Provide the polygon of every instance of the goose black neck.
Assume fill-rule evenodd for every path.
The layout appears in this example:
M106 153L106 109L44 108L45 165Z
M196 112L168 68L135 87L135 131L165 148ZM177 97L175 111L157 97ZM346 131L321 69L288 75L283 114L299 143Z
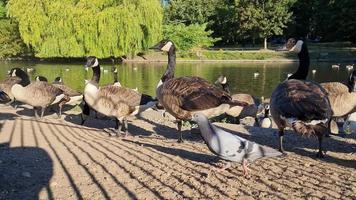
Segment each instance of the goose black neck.
M226 84L221 84L223 89L226 93L231 94L230 92L228 83L224 83Z
M93 73L93 75L91 80L96 83L98 84L100 80L100 65L97 65L99 66L92 67Z
M302 80L306 80L308 73L309 69L310 61L308 50L305 41L302 45L302 49L301 49L300 53L298 53L299 62L299 66L296 72L287 79L295 79Z
M269 117L269 109L265 109L264 117L267 118Z
M162 81L163 82L164 82L170 79L174 78L175 67L176 63L176 55L175 48L176 47L172 46L168 53L168 63L167 68L164 74L161 79Z

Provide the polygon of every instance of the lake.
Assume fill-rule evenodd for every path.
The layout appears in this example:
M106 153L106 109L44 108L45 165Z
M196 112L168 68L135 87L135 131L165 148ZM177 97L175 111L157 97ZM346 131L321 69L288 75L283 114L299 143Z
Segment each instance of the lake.
M248 93L260 97L269 97L277 84L286 79L288 73L292 73L298 68L298 63L281 63L277 62L273 63L177 63L175 77L190 75L199 76L204 78L213 83L221 73L228 77L230 89L233 93ZM37 63L12 61L14 62L0 62L0 80L4 79L7 73L12 67L29 68L35 69L28 73L32 81L36 75L41 75L47 77L52 82L56 76L61 76L65 84L79 91L83 91L84 85L84 79L90 79L92 75L92 70L86 71L84 67L84 62L72 64L64 63ZM140 92L155 95L155 89L159 80L166 68L167 63L127 63L125 64L116 65L119 75L119 81L123 86L133 88L137 87ZM343 63L339 70L331 69L332 63L311 63L308 79L318 82L339 81L346 81L348 72ZM102 64L102 71L100 85L105 85L113 82L114 78L111 72L112 64ZM254 73L258 71L260 76L254 78ZM312 72L313 69L317 70L313 76Z

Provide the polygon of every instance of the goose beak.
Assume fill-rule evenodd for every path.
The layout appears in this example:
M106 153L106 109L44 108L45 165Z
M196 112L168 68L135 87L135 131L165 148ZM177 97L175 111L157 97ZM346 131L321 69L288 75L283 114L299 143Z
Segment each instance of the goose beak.
M151 49L152 49L156 51L160 51L161 47L161 43L159 43L151 47L148 48Z

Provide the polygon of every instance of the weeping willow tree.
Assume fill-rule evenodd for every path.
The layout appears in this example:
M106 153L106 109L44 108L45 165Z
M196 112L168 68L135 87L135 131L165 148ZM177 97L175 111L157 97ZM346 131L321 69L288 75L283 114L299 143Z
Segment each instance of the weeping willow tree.
M35 50L36 56L43 57L81 57L89 55L94 55L100 58L108 57L112 56L117 57L124 55L131 55L136 53L152 44L161 38L162 24L162 8L159 0L29 0L9 0L7 5L9 16L18 21L20 34L24 42Z

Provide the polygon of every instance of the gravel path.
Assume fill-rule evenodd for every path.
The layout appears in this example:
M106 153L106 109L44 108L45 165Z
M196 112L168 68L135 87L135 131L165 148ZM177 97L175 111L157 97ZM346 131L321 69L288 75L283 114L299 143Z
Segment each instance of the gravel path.
M344 137L333 136L325 140L324 146L328 150L326 158L320 160L315 158L317 143L316 138L303 138L290 131L285 136L285 146L289 156L259 160L250 165L251 171L251 178L243 178L241 165L237 163L225 172L208 172L211 168L219 164L219 159L210 152L199 136L185 129L185 143L179 145L176 141L178 136L173 123L154 111L146 111L138 118L132 118L128 128L132 135L126 138L116 137L109 137L105 130L114 126L114 122L110 120L90 118L83 126L79 126L79 115L68 113L58 120L55 115L47 115L43 120L35 120L27 108L14 109L9 107L0 107L0 199L168 199L356 199L356 135L348 135ZM215 123L219 126L233 131L238 135L276 149L278 140L274 130L237 125Z

